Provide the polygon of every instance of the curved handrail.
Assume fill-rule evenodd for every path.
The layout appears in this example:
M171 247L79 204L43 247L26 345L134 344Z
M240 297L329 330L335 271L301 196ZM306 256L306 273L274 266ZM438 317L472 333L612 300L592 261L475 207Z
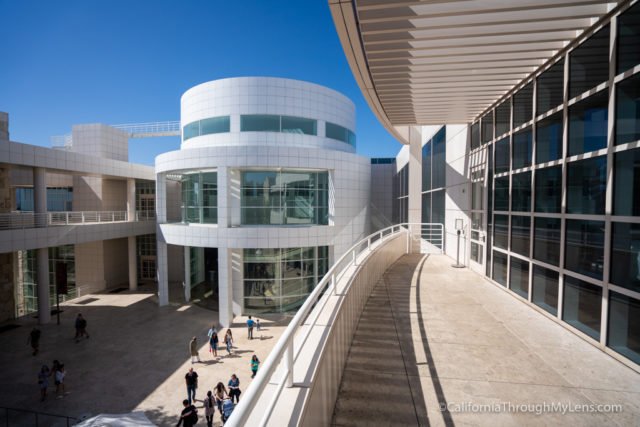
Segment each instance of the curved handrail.
M293 384L293 367L297 354L294 359L294 336L324 294L325 288L331 287L335 295L337 283L336 276L342 277L348 268L356 264L357 257L366 250L370 250L372 242L387 240L391 237L406 232L408 237L412 234L412 226L434 225L439 227L442 234L443 224L402 223L391 226L378 231L362 239L352 246L339 258L320 281L297 312L261 367L249 388L244 392L245 396L235 409L225 425L229 427L237 427L244 426L251 413L258 398L276 371L283 357L285 365L284 373L278 381L278 386L264 413L259 426L264 426L268 421L279 397L285 385L290 388ZM299 346L301 350L311 331L310 327ZM349 262L343 269L339 270L342 264L348 260ZM320 315L321 309L316 313L316 318ZM409 237L407 242L407 251L409 250ZM368 244L363 248L364 243Z

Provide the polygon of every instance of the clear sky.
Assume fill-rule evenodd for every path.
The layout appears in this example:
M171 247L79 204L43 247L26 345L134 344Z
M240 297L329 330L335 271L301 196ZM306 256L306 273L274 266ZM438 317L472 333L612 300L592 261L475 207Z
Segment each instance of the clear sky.
M357 105L357 153L371 157L392 157L402 147L379 123L367 105L351 73L333 24L327 0L173 0L66 0L62 1L0 0L0 111L10 112L10 139L30 144L50 146L49 136L69 133L73 124L98 123L113 124L179 120L179 97L189 88L205 81L238 76L274 76L304 80L324 85L345 94ZM179 138L131 139L130 146L130 161L152 165L157 154L179 148Z

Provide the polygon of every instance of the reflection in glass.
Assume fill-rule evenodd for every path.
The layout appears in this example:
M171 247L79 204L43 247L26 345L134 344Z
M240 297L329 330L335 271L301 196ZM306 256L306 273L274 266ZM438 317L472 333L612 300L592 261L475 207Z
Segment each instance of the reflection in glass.
M610 274L611 276L610 281L614 284L640 293L640 224L628 223L620 223L614 222L612 225L612 236L611 240L612 248Z
M534 265L533 268L532 295L532 302L553 315L557 315L558 299L558 289L559 273L536 265Z
M492 140L494 136L493 135L493 113L491 112L482 117L482 143L486 143Z
M536 144L536 163L538 164L560 159L562 156L562 112L553 115L537 123Z
M240 119L240 126L242 132L249 131L276 132L280 132L280 116L276 115L242 115Z
M428 191L432 189L431 181L432 147L431 141L429 141L422 147L422 191Z
M529 258L530 248L530 234L531 218L528 216L518 216L512 215L511 220L511 251Z
M192 173L184 173L181 180L182 188L182 203L181 207L182 217L182 222L187 223L217 223L217 172L194 172Z
M572 220L567 219L566 222L566 243L565 268L581 274L601 280L603 275L604 251L604 222L600 221Z
M549 110L554 108L563 102L563 90L564 68L564 58L563 58L540 75L537 79L537 95L536 99L537 107L537 115L543 114Z
M508 221L509 217L506 215L494 215L494 246L500 248L504 249L508 249Z
M498 211L509 211L509 176L504 176L499 178L495 178L494 202L495 204L494 210Z
M583 332L595 339L598 340L600 336L601 314L602 288L575 278L565 275L564 280L563 311L563 320Z
M514 211L527 212L531 210L531 172L520 173L512 175L512 204L511 209Z
M640 140L640 74L637 74L624 80L616 85L615 134L616 132L615 143L617 145Z
M608 326L607 345L614 350L638 364L640 364L640 301L638 300L612 291L609 294L609 319Z
M618 153L614 155L614 215L636 216L640 216L640 148Z
M506 287L507 285L507 255L500 252L494 251L493 254L493 280L502 285Z
M515 128L533 119L533 82L530 82L521 89L514 95L513 100L514 109L513 114L513 126Z
M471 150L472 150L479 147L480 145L480 122L477 122L472 125L471 126Z
M515 170L521 168L530 166L532 159L532 136L531 127L528 128L513 135L513 162L512 169Z
M326 122L325 127L325 134L327 138L335 139L349 144L350 145L355 148L356 146L356 137L354 133L348 129L339 125L328 122Z
M524 298L528 298L529 268L529 262L521 260L511 256L510 267L510 289Z
M558 266L560 257L560 248L561 220L558 218L547 218L537 217L534 222L534 251L533 258L549 264Z
M504 134L510 130L510 102L507 98L501 105L497 107L495 111L496 117L496 138Z
M607 147L608 97L608 92L604 89L603 91L569 107L569 132L568 136L569 140L568 155L571 156L601 149Z
M317 135L317 121L312 119L302 118L298 117L282 116L281 119L281 132L286 133L293 133L311 135Z
M570 53L570 69L569 92L569 100L594 87L608 79L609 61L609 38L610 26L608 25L598 31Z
M510 169L510 157L509 138L507 137L500 140L495 143L495 173L497 174L509 171Z
M434 136L431 141L433 145L432 172L432 185L433 189L442 188L446 186L445 178L446 172L446 128L444 125Z
M541 212L560 213L561 208L562 184L562 166L556 166L548 168L538 169L535 172L535 212Z
M617 73L619 74L631 68L640 63L640 51L637 46L640 46L640 4L636 3L635 5L628 9L618 17L617 26L618 30L617 47Z
M606 185L606 156L602 156L574 162L567 163L567 212L579 214L604 214Z

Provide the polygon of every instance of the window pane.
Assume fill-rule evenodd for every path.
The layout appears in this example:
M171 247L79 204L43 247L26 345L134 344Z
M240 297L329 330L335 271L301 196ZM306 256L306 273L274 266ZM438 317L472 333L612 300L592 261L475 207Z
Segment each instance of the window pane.
M422 191L427 191L432 189L431 182L431 151L432 145L430 140L422 149Z
M216 117L204 119L200 121L201 131L201 135L230 132L230 120L229 116L223 116L221 117Z
M441 190L432 192L432 222L444 224L445 222L445 194L446 190Z
M564 65L564 57L537 78L537 96L536 100L537 104L537 110L536 115L540 115L557 106L563 102L563 87Z
M471 182L472 202L472 210L483 210L483 182Z
M512 205L511 207L512 211L531 211L531 172L526 172L512 175Z
M532 299L533 303L542 308L553 315L557 315L558 297L558 287L559 273L534 265L533 268L532 293Z
M507 98L501 105L496 108L496 137L502 135L510 130L510 102Z
M491 112L487 114L482 118L482 142L485 143L491 141L493 138L493 113Z
M495 173L497 174L509 171L510 167L510 157L509 138L507 137L496 142L495 147Z
M197 121L186 125L183 129L183 141L200 135L200 123L201 122Z
M493 251L493 280L502 285L506 287L507 285L507 256L501 252Z
M424 193L426 194L422 194L422 215L421 213L423 223L431 223L431 193Z
M280 116L276 115L241 115L241 131L263 131L280 132Z
M570 70L569 93L569 100L594 87L608 79L609 57L609 24L593 35L586 41L570 53Z
M636 299L614 292L610 292L609 305L609 319L608 326L607 345L617 352L630 359L634 362L640 364L640 301Z
M581 214L604 214L605 202L606 180L606 155L594 158L568 163L567 168L567 190L568 194L567 203L567 212Z
M602 280L603 273L604 251L604 222L598 221L566 220L566 239L565 268L581 274Z
M472 150L480 146L480 124L481 123L477 122L471 126L471 148Z
M529 262L512 257L511 256L510 267L510 289L524 298L528 298L529 268Z
M635 149L616 154L614 158L614 215L640 216L640 149Z
M532 158L532 134L530 126L527 130L521 131L515 134L513 138L513 170L530 166Z
M562 184L562 170L561 165L549 168L537 169L535 172L535 212L541 212L560 213L561 208Z
M618 223L613 223L611 245L612 243L611 264L610 271L611 277L610 282L620 286L640 293L640 224Z
M533 258L546 263L559 266L560 250L561 220L558 218L535 218L534 227L534 251Z
M607 131L608 111L607 107L608 99L608 92L605 90L569 107L569 130L568 137L569 141L568 154L570 156L598 150L607 147Z
M600 336L602 289L599 287L577 279L564 275L564 282L563 311L563 320L578 329L597 340Z
M515 129L522 124L531 120L533 113L533 83L531 82L518 91L514 96L514 110L513 125Z
M616 135L615 144L617 145L640 140L640 73L628 78L617 84L616 89L616 114L615 123Z
M553 115L537 123L536 146L536 163L538 164L560 159L562 156L562 140L563 136L562 121L562 112Z
M355 148L356 143L355 140L355 134L349 130L341 126L329 122L325 122L325 136L328 138L335 139L347 143Z
M447 167L446 158L446 127L442 127L442 129L436 133L432 140L433 148L432 171L432 185L434 189L445 187L446 165Z
M621 73L631 68L640 63L640 49L637 48L640 46L640 4L636 4L618 17L617 62L617 74Z
M495 205L494 210L499 211L509 211L509 176L504 177L496 178L495 180L495 184L494 201Z
M495 215L494 220L494 246L500 248L504 249L508 249L508 215Z
M511 216L511 251L529 258L530 248L530 232L531 218L527 216L526 217L520 216Z
M296 117L282 116L281 121L281 131L285 133L293 133L311 135L317 135L317 120Z

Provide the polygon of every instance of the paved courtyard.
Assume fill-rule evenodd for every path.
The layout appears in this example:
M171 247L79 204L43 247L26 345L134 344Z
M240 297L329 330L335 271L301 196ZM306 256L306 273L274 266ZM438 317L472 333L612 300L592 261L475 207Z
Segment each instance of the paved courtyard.
M20 327L0 333L0 403L0 407L17 408L76 417L106 413L123 413L143 409L151 421L159 425L175 425L186 394L184 376L191 365L187 346L192 336L197 336L201 348L200 355L202 362L193 365L199 376L198 401L220 380L226 385L232 373L237 373L244 391L251 381L250 360L253 354L264 360L286 326L287 318L281 317L261 320L263 332L254 332L254 340L248 341L244 317L236 317L232 330L235 340L235 348L231 356L226 356L226 349L219 352L220 358L215 360L208 351L206 332L217 320L216 313L194 305L173 304L159 309L154 297L150 292L86 295L77 302L91 301L85 304L71 304L64 306L60 326L56 325L54 316L52 323L42 327L41 353L34 357L26 340L36 320L29 317L14 323ZM65 364L67 374L66 383L69 394L60 399L56 398L52 383L46 401L40 403L37 375L42 364L50 365L55 358ZM90 338L74 343L74 320L78 312L87 319ZM32 425L32 418L24 418L24 425ZM216 425L220 425L220 417L216 414ZM207 425L203 417L200 423Z
M444 256L409 255L403 257L387 271L376 287L368 302L355 334L354 343L349 355L333 420L334 426L389 426L393 425L496 426L548 425L561 426L640 426L640 374L629 368L469 270L451 268L452 260ZM622 404L622 413L560 413L563 408L570 411L585 405ZM551 409L544 403L567 405ZM479 405L484 405L486 413L477 413Z

